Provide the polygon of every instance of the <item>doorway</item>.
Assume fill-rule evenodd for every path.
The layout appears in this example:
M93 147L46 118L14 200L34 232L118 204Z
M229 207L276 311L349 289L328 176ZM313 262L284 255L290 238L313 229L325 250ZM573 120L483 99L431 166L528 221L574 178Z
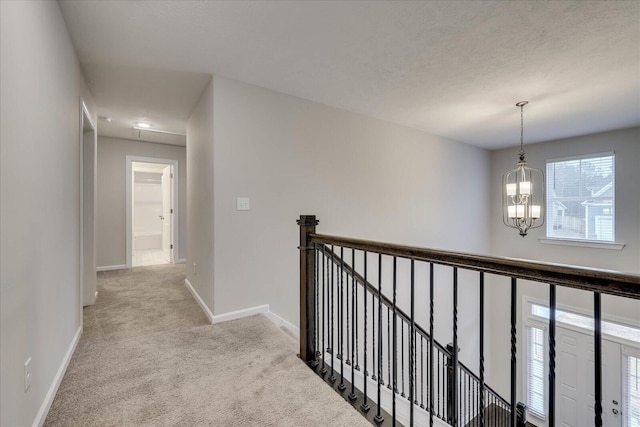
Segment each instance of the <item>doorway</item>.
M127 266L132 267L165 264L175 262L177 251L177 204L178 196L177 169L178 165L176 160L145 158L127 156Z
M80 212L80 298L82 307L94 304L97 297L96 248L96 229L95 216L97 196L96 186L97 182L97 137L96 126L90 115L87 106L81 98L80 103Z

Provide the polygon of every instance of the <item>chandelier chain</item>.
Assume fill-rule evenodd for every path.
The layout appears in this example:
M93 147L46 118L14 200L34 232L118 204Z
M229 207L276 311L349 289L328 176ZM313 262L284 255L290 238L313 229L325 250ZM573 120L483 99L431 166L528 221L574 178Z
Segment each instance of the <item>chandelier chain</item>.
M523 143L523 111L524 105L522 105L520 106L521 112L521 142L520 153L523 154L524 154Z

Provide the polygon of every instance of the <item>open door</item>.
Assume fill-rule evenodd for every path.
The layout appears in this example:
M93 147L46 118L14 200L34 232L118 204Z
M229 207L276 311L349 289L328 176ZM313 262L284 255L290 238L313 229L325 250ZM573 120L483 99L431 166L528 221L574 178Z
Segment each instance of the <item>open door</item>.
M167 262L172 263L174 262L173 249L173 232L172 228L173 220L173 174L172 172L173 168L171 165L167 165L163 170L162 179L162 215L160 218L162 221L162 245L163 255Z

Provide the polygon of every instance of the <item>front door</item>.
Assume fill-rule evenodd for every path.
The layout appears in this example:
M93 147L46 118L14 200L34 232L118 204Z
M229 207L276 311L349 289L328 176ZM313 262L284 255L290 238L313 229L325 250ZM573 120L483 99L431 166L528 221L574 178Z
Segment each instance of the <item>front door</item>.
M557 387L556 408L559 419L558 426L578 427L594 425L594 336L561 327L557 327ZM622 427L621 404L621 348L620 344L603 339L602 343L603 427Z

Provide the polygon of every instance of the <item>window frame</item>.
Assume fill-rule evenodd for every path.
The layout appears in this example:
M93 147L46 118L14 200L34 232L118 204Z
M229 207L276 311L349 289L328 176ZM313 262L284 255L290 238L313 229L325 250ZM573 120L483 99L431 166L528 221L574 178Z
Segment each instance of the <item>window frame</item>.
M541 243L572 246L581 246L594 248L622 250L625 245L617 242L617 238L616 227L617 223L616 218L617 214L616 203L616 166L615 151L602 152L562 157L546 159L545 162L545 214L545 233L544 237L539 239ZM573 237L566 237L550 235L549 231L549 227L553 227L553 222L551 219L549 205L554 198L550 197L549 190L551 183L548 172L548 168L549 164L554 163L601 158L603 157L611 157L613 170L612 179L613 184L612 207L613 211L612 216L612 240L602 240Z
M628 417L630 409L627 407L629 398L627 389L628 385L629 375L625 374L622 380L622 398L621 407L623 416L622 425L624 427L631 427L628 421L629 421ZM622 345L622 365L623 373L627 368L628 358L633 357L640 360L640 348L638 348Z

